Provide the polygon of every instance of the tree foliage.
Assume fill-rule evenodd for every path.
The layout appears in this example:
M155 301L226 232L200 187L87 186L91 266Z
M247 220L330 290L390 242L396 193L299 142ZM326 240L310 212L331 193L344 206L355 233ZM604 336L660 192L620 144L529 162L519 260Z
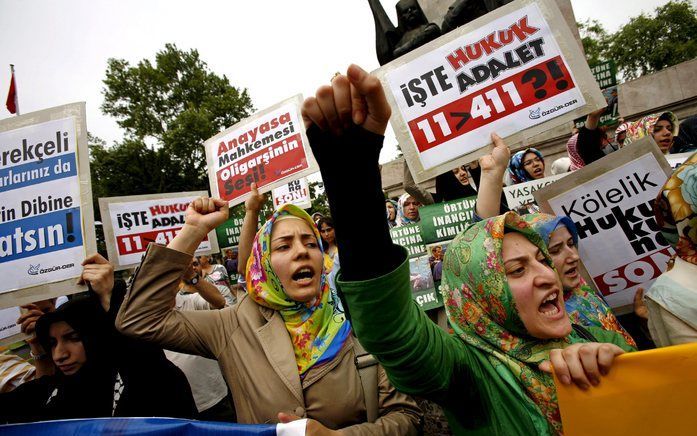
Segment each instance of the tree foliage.
M628 23L613 34L608 34L596 20L579 24L588 61L592 65L604 60L614 60L619 70L626 79L633 79L643 75L649 74L697 57L697 12L692 4L685 0L671 1L655 9L654 16L648 16L643 13L630 19Z
M324 189L323 182L309 182L309 186L311 199L311 207L310 214L318 212L325 216L330 216L330 211L328 201L325 190Z
M92 146L92 170L96 184L95 194L106 196L199 190L207 189L206 161L203 144L205 140L249 115L254 108L246 90L233 87L225 75L219 76L209 70L205 62L201 60L197 50L184 51L168 43L155 57L155 62L145 59L132 66L124 59L109 59L103 88L104 102L101 108L103 112L116 118L118 125L125 130L125 138L110 148L98 143Z

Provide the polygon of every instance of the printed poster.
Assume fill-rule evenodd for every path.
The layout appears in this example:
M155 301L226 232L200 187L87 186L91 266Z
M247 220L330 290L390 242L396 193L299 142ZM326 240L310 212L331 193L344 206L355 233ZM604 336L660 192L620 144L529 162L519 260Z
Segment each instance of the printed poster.
M206 141L205 146L209 179L212 195L227 200L230 206L241 203L250 195L252 183L256 183L260 192L267 192L275 187L287 184L290 179L305 176L318 170L310 149L300 111L302 96L298 95L252 116L231 127Z
M301 178L275 188L272 192L274 208L277 209L284 204L293 204L302 209L309 209L311 206L311 199L309 186L306 178Z
M473 196L448 202L438 203L420 208L419 211L421 219L420 223L422 240L427 244L444 241L452 240L472 223L473 215L476 202L476 196Z
M79 292L85 288L74 285L74 281L82 272L81 264L87 253L96 251L94 232L84 118L84 104L78 103L32 113L0 121L0 278L0 298L0 307L14 306L57 295ZM28 288L32 290L25 292L14 292Z
M656 278L666 270L667 264L674 251L663 237L654 216L654 201L671 172L667 162L651 138L647 137L571 174L556 183L535 192L535 197L543 209L557 215L566 215L574 221L579 237L579 251L581 259L596 288L613 308L622 308L631 306L636 291L640 286L647 290Z
M508 186L504 186L503 190L506 197L507 203L510 210L515 210L522 206L525 207L532 204L536 204L533 194L536 191L556 181L569 174L570 173L564 173L562 174L554 175L540 179Z
M150 243L166 245L173 239L185 224L185 213L190 203L201 196L208 196L206 191L190 192L102 198L99 201L109 259L117 269L123 269L139 265ZM218 245L215 231L211 231L201 243L194 255L206 254L218 251Z
M554 0L521 0L506 5L386 65L376 72L386 89L393 111L391 122L416 182L423 182L455 167L475 160L486 152L482 148L490 144L490 134L496 132L511 144L571 121L605 105L605 101L576 42Z

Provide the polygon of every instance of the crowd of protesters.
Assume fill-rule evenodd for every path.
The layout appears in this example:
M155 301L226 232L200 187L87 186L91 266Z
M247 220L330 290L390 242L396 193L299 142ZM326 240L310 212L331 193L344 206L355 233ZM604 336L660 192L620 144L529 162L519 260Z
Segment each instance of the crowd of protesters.
M207 256L192 256L204 236L228 219L227 202L202 197L189 204L184 227L167 246L151 244L128 283L115 279L113 266L98 253L85 259L81 280L91 290L58 306L53 299L29 305L18 322L29 336L32 364L14 355L1 355L0 421L6 423L90 417L159 416L246 423L286 422L308 417L307 434L420 435L436 404L453 434L530 435L562 434L563 430L552 373L564 384L587 390L599 384L612 368L614 357L638 347L603 298L581 278L577 231L570 218L508 210L502 187L544 178L548 163L538 149L528 147L515 153L494 133L491 151L477 162L437 176L434 193L419 187L405 168L404 194L395 200L385 198L377 159L391 110L378 79L353 65L302 105L308 139L321 171L332 217L312 217L296 206L281 206L257 229L264 198L253 185L245 210L238 251L227 250L220 265ZM644 319L656 347L697 341L697 291L693 279L697 270L697 157L688 158L660 190L655 216L676 253L669 270L636 299L636 314ZM439 327L412 299L407 253L391 241L389 229L420 222L420 206L477 196L474 219L446 250L434 247L429 262L438 272L448 325ZM598 123L603 111L593 112L567 143L568 157L551 164L555 172L575 171L650 134L664 153L695 151L695 117L680 123L670 111L619 125L612 138Z

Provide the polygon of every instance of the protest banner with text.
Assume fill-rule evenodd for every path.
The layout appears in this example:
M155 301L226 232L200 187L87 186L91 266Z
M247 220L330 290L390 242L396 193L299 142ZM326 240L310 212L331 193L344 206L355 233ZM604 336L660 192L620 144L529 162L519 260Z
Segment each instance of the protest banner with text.
M574 221L579 237L579 253L584 266L597 289L613 308L618 308L623 311L631 307L634 295L638 287L648 288L659 275L666 270L668 260L674 252L662 235L654 216L653 202L672 171L666 160L651 137L647 137L603 158L534 193L536 199L544 211L558 215L566 215Z
M0 121L0 278L0 308L20 305L42 299L83 291L84 287L75 285L75 280L82 272L81 263L89 252L97 252L94 228L84 103L74 103Z
M540 179L508 186L504 186L503 190L510 210L514 210L518 208L536 202L532 193L556 181L569 174L570 173L564 173L562 174L554 175Z
M501 7L395 60L376 71L386 89L388 100L394 109L391 122L409 167L417 182L423 182L460 165L468 163L485 154L491 133L496 132L511 144L571 121L578 117L605 106L605 101L578 45L554 0L518 0Z
M230 206L243 202L250 195L252 183L256 183L260 192L267 192L275 187L287 184L291 178L298 178L319 171L311 153L300 111L302 96L298 95L272 107L257 113L207 140L205 146L210 187L212 195L227 200Z
M272 193L274 205L276 209L284 204L288 204L289 203L297 206L302 209L309 209L311 206L310 190L308 185L307 178L300 178L273 189Z
M467 227L471 223L476 202L476 196L461 199L443 203L439 203L419 208L420 217L421 235L424 243L429 244L453 239Z
M166 245L173 239L185 223L185 213L190 203L198 197L208 195L206 191L199 192L188 192L100 198L99 203L104 229L105 240L109 259L114 265L117 270L129 268L139 264L150 242ZM211 231L201 243L195 253L197 255L219 251L215 231Z

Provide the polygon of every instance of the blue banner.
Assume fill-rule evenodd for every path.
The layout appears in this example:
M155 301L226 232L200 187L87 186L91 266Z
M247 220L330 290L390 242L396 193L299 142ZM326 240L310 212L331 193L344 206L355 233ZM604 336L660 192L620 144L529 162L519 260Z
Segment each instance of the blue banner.
M97 418L91 419L65 420L0 426L0 433L4 436L64 436L106 434L113 436L125 436L146 434L150 436L162 436L175 434L179 436L196 435L265 436L276 436L276 425L247 425L217 422L197 421L183 419L165 418Z
M6 262L75 247L82 246L81 217L79 206L54 212L0 224L0 263Z
M67 154L45 159L41 162L32 162L4 169L0 169L0 193L28 186L77 175L77 167L75 159L75 153Z

